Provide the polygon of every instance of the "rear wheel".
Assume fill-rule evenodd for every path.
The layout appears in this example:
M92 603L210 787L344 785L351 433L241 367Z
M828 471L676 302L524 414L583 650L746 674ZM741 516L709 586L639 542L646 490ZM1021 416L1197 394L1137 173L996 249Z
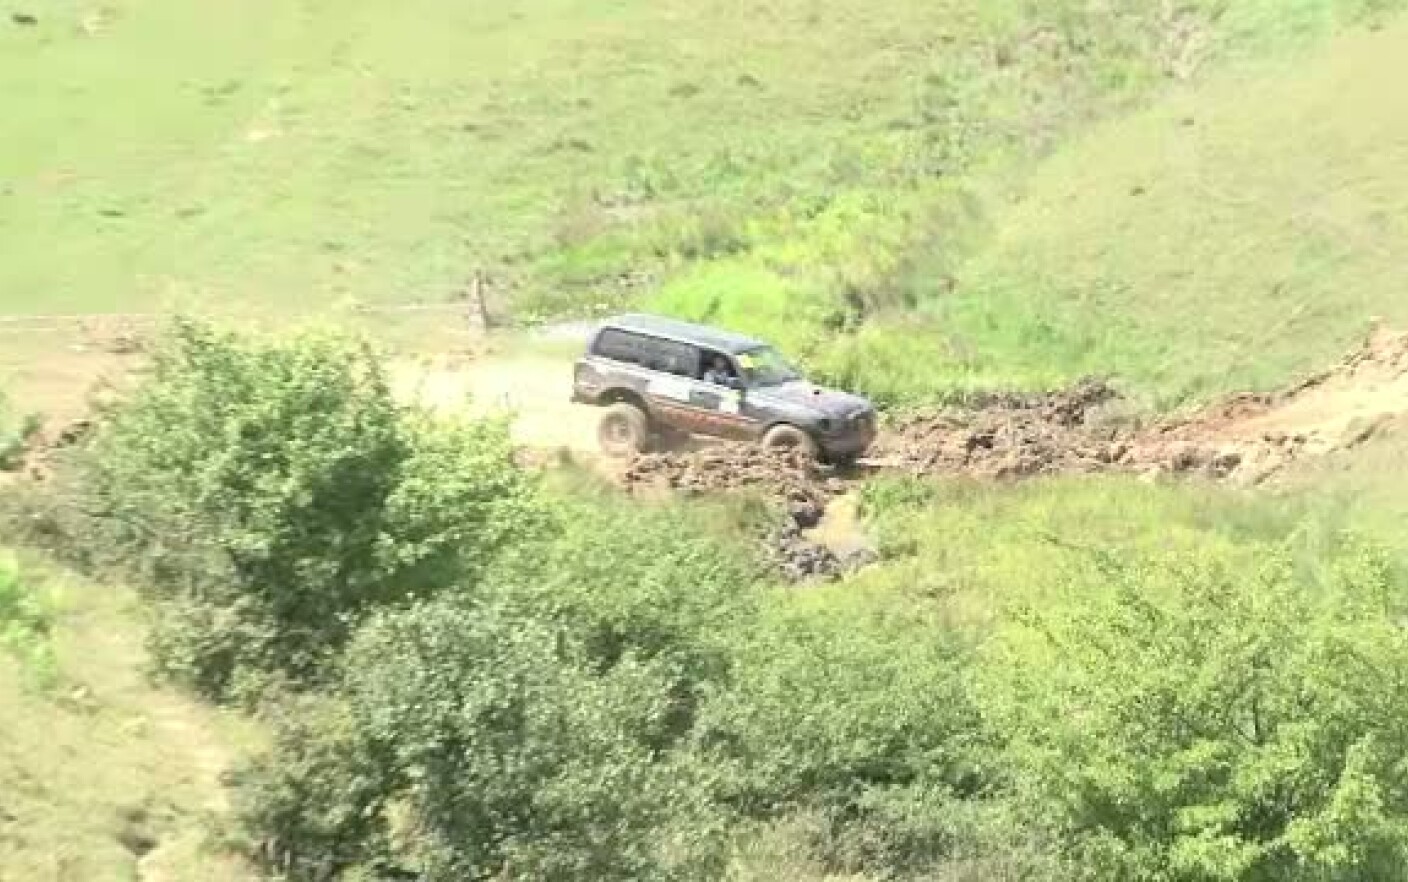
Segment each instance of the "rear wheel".
M638 406L625 402L620 402L610 406L601 419L598 429L598 442L603 451L612 457L624 457L633 455L644 451L649 438L649 429L647 416Z
M785 424L772 427L763 438L763 447L774 450L797 451L813 458L818 455L818 448L813 438L805 432L794 426Z

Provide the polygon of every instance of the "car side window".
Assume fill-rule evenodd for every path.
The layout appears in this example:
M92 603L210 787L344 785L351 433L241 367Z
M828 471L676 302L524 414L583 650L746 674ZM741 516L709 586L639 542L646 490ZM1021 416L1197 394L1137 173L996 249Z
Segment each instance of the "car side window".
M740 381L739 373L732 359L722 353L708 350L703 350L701 356L697 376L702 380L713 384L732 387L737 385Z
M638 336L613 329L605 329L598 334L594 346L594 354L613 360L633 364L642 364L642 354Z
M632 364L652 370L688 377L694 377L698 369L699 353L693 346L615 329L604 329L597 337L593 350L596 355L613 360Z
M657 347L657 365L655 369L682 377L692 377L695 373L699 359L698 351L694 347L672 341L654 340Z

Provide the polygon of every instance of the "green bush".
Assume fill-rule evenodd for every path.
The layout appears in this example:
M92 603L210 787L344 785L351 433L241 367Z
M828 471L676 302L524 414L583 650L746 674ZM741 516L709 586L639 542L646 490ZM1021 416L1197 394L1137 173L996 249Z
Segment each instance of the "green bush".
M37 415L29 414L21 417L13 413L4 395L0 393L0 471L8 471L20 466L29 443L41 426L41 420Z
M264 846L265 858L295 879L320 879L356 868L376 875L392 872L434 882L497 878L636 880L717 878L723 857L721 827L707 799L700 768L684 757L651 747L672 724L672 673L628 654L605 672L594 673L560 632L502 608L433 603L375 618L348 648L340 707L309 732L300 721L286 731L274 753L247 775L246 825Z
M480 590L375 618L351 644L332 701L312 715L295 711L275 724L281 735L274 751L245 776L245 825L272 866L291 868L295 878L320 878L323 872L403 870L430 879L486 878L501 872L541 879L716 879L724 853L725 814L710 798L709 773L689 752L688 741L705 690L728 680L733 632L756 614L758 563L699 513L672 505L643 509L574 491L557 496L546 541L529 535L500 557Z
M159 666L210 696L224 697L271 674L302 682L324 669L366 611L448 589L471 590L494 557L518 534L530 535L541 522L531 485L512 464L506 430L498 424L434 424L394 403L375 353L353 339L314 334L276 341L247 340L194 325L181 325L156 355L149 377L104 420L85 463L95 529L77 541L102 544L98 557L117 557L133 569L156 606L154 645Z
M350 866L366 868L390 854L386 813L391 786L384 763L368 750L348 704L340 698L305 695L265 706L265 720L273 735L271 747L235 771L236 810L243 832L250 835L249 853L265 867L290 879L330 879Z
M677 677L677 707L684 730L700 689L727 676L735 633L756 616L762 594L758 582L761 565L751 552L725 537L714 535L700 513L669 505L641 509L599 497L596 501L570 500L558 507L559 535L545 547L528 546L525 557L500 575L501 589L537 620L551 623L581 646L592 668L606 671L628 655L658 663Z
M52 673L54 660L50 638L54 616L52 607L29 579L25 578L15 558L0 554L0 649L8 650L22 662L30 672L47 679Z
M827 865L849 871L917 870L946 862L968 848L972 814L964 803L985 794L988 748L967 688L967 650L910 606L833 595L805 602L782 598L739 638L731 681L707 701L695 737L700 748L721 771L718 797L744 816L776 819L802 811L819 820L825 833L810 844L814 855Z
M982 697L985 712L1007 737L1014 786L1035 824L1053 828L1066 854L1093 879L1182 880L1384 880L1400 878L1408 859L1408 735L1400 721L1408 694L1408 638L1400 624L1402 593L1380 555L1352 548L1339 553L1322 573L1294 565L1293 556L1266 545L1218 552L1206 547L1194 555L1098 556L1068 575L1069 591L1018 611L1002 628L985 662Z

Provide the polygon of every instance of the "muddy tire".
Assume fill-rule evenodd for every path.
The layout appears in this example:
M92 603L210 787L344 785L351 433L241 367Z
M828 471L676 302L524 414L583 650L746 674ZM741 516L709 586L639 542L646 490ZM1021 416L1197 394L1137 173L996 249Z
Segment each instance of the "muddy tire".
M797 451L813 458L817 458L818 450L815 440L809 435L795 426L785 424L772 427L764 437L762 443L765 448L772 450Z
M601 448L607 455L615 457L627 457L645 451L650 435L647 415L638 407L625 401L609 406L601 419L598 428L598 441Z

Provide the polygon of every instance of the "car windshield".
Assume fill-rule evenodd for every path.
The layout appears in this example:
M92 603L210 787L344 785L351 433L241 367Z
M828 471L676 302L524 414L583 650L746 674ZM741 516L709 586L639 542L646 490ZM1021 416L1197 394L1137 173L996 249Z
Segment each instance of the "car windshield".
M749 385L758 386L766 386L777 385L799 379L800 375L786 360L781 354L771 347L764 347L741 353L736 357Z

